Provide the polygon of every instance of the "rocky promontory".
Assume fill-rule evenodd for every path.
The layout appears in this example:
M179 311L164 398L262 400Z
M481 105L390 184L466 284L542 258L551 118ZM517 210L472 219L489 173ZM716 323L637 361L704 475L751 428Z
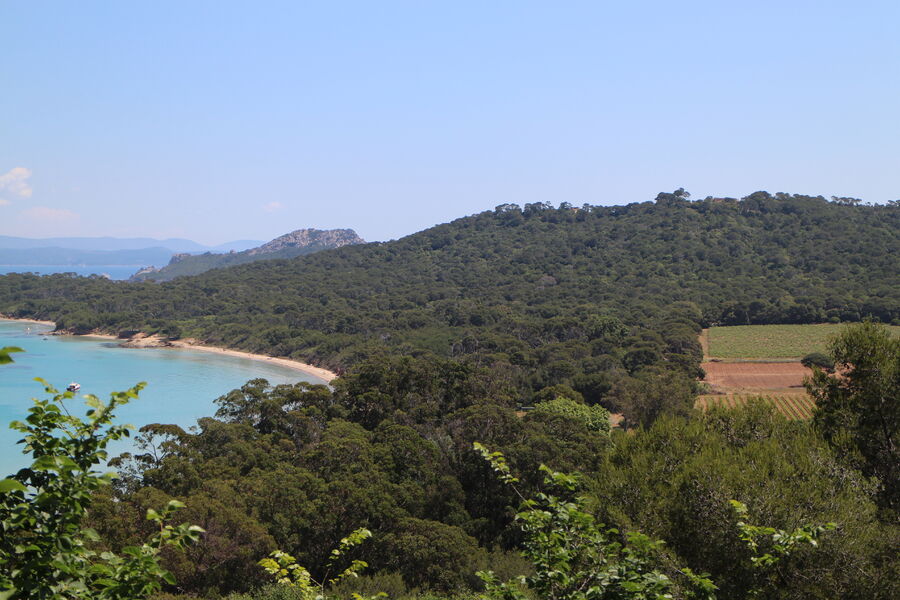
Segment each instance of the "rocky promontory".
M194 255L186 253L179 253L172 256L169 264L161 268L152 266L143 268L131 277L130 281L167 281L181 276L196 275L212 269L226 267L261 260L279 258L291 258L324 250L366 243L353 229L320 230L307 228L293 231L272 240L260 246L240 252L232 252L225 254L207 252L203 254Z

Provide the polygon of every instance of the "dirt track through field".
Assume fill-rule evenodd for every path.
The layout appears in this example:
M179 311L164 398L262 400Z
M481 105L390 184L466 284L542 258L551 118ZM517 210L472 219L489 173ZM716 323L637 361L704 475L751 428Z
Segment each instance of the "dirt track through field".
M738 363L706 362L701 365L706 373L705 381L715 389L730 390L790 390L803 391L803 377L810 375L811 371L800 364L792 362L762 363Z
M699 337L699 342L701 346L704 361L708 359L710 355L709 350L709 329L702 329L701 333Z

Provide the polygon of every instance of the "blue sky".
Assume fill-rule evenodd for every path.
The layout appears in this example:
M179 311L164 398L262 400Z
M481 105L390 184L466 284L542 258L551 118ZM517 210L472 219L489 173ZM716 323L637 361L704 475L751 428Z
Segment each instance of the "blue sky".
M642 201L683 186L695 196L741 196L760 190L860 197L875 203L900 198L900 4L896 2L482 2L125 2L0 2L0 234L45 237L56 235L186 237L208 244L243 238L268 239L300 227L352 227L368 240L387 240L506 202L615 204Z

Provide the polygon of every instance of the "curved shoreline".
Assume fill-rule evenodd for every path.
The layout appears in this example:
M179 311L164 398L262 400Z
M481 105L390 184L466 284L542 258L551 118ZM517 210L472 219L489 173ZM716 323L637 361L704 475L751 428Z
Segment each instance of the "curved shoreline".
M212 346L191 342L172 341L171 347L207 352L259 361L286 367L306 373L329 383L337 377L336 373L326 369L291 359L283 358Z
M226 348L206 345L199 343L194 340L186 340L164 341L158 337L138 334L129 340L121 340L114 335L95 333L79 335L78 337L91 337L109 340L120 340L123 347L130 348L165 347L186 349L212 353L239 358L243 358L278 365L300 371L329 383L337 377L336 373L326 369L291 359L264 355ZM30 319L20 319L0 315L0 321L26 322L55 327L55 322ZM69 335L75 334L59 333L56 334Z
M39 324L43 325L52 326L55 328L55 322L51 321L47 321L32 319L20 318L16 318L10 317L0 314L0 321L5 321L22 322Z

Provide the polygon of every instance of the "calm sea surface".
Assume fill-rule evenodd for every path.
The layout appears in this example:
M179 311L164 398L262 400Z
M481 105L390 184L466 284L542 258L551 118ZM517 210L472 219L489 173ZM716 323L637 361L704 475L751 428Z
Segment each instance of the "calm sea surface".
M92 393L105 400L110 392L124 390L141 381L149 383L138 399L118 410L119 422L140 426L150 423L174 423L186 428L195 424L197 419L215 414L214 399L254 378L262 377L274 384L293 383L300 381L324 382L299 371L260 361L184 349L123 349L111 341L64 336L42 336L50 327L21 322L0 321L0 346L19 346L26 352L12 355L16 363L0 366L0 479L29 463L16 443L22 434L8 428L8 422L26 417L33 397L45 398L43 387L32 378L42 377L62 391L73 380L82 385L79 394ZM83 415L87 408L80 402L67 406L73 414ZM124 442L111 449L111 456L130 449L130 442Z
M127 279L141 268L140 266L107 265L85 266L53 265L0 265L0 275L10 273L36 273L41 275L71 272L83 276L88 276L93 274L102 275L114 280L122 280Z

